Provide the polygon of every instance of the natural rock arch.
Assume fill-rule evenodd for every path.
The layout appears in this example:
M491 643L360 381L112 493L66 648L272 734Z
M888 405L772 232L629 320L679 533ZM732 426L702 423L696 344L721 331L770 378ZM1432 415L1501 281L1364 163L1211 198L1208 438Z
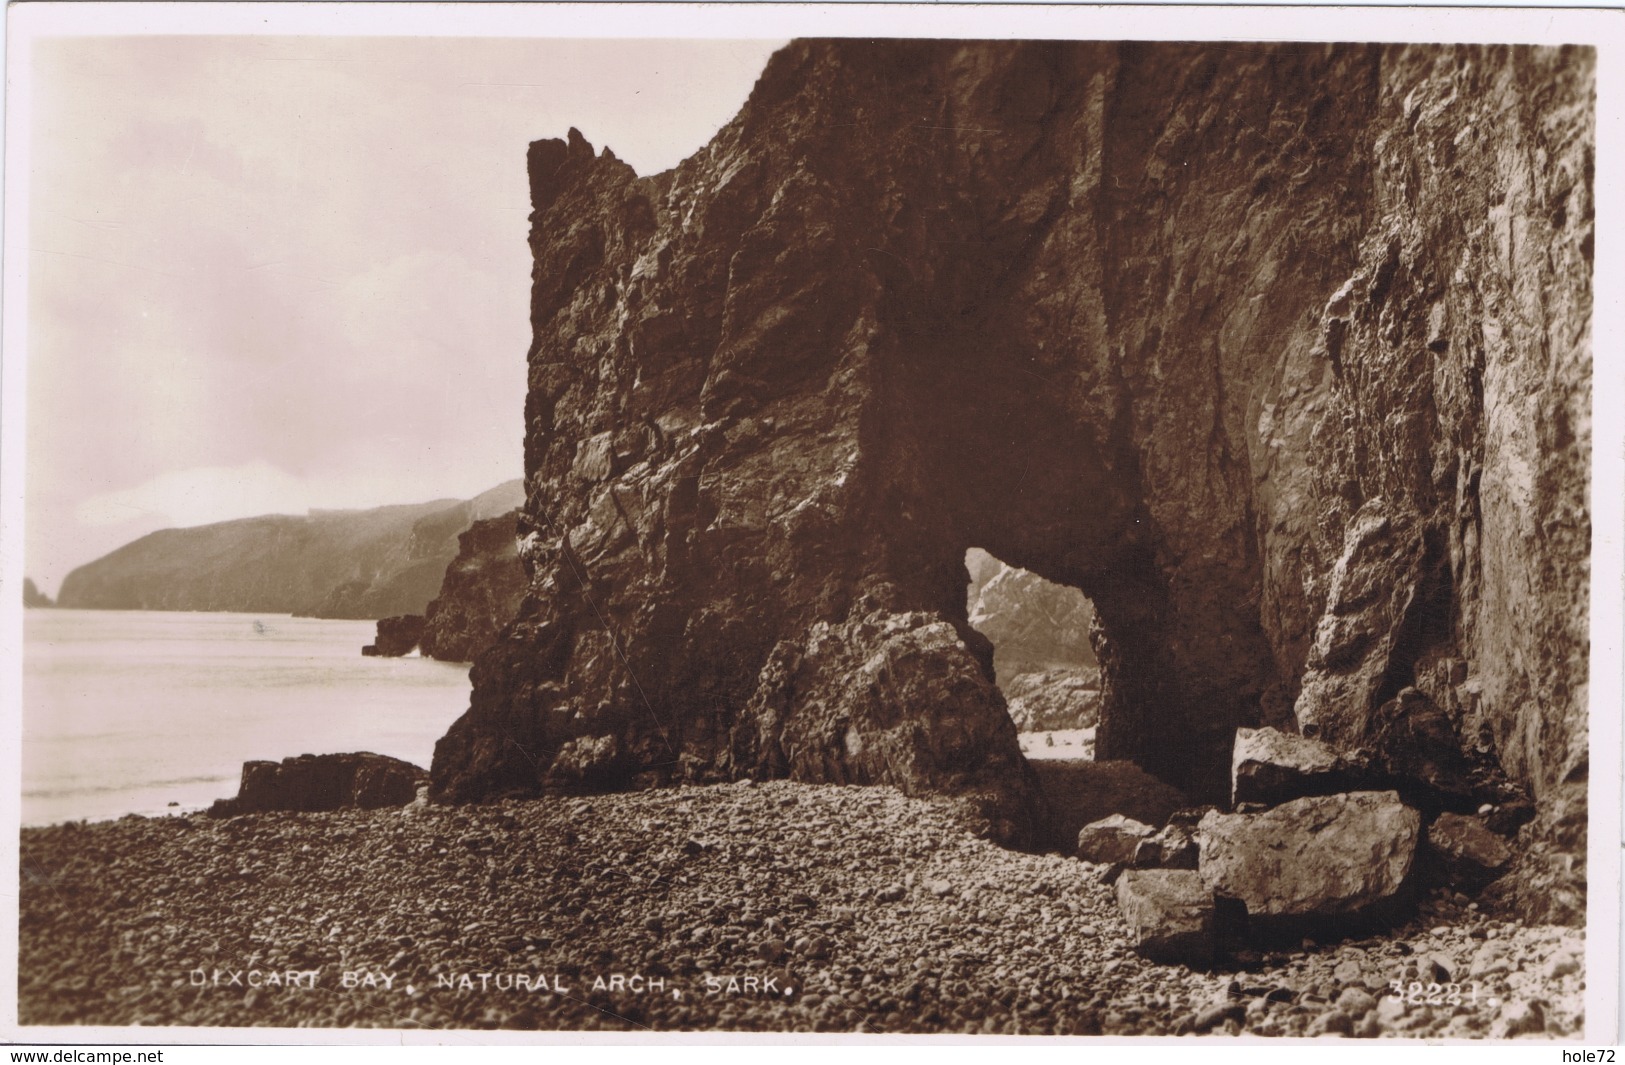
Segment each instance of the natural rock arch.
M774 56L742 114L678 169L645 179L579 135L531 145L534 268L523 547L533 584L520 616L475 667L473 705L436 748L434 793L447 799L755 776L864 782L980 796L998 837L1030 839L1042 803L991 678L989 646L965 623L963 554L970 545L1089 595L1099 612L1104 693L1099 756L1130 758L1201 797L1220 793L1236 726L1301 722L1345 746L1365 741L1398 688L1415 688L1467 747L1486 744L1553 809L1583 800L1592 56L1585 50L841 41L796 43Z

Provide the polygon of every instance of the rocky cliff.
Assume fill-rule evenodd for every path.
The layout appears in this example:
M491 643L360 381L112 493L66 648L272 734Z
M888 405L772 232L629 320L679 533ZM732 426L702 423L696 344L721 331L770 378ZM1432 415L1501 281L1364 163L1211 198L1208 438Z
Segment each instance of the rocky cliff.
M516 616L528 586L528 577L517 551L517 511L477 522L459 536L459 553L446 568L438 595L427 606L421 644L423 655L446 661L471 661L495 641L505 625Z
M361 649L364 656L402 656L420 648L423 655L445 661L471 662L497 639L506 623L515 617L528 587L528 576L518 552L517 534L517 510L498 517L477 522L459 536L458 554L445 569L438 593L421 614L379 619L375 642Z
M1030 836L1042 804L992 676L991 648L966 619L963 555L972 544L1092 599L1103 682L1100 757L1131 759L1196 796L1223 797L1236 728L1276 724L1338 745L1436 750L1495 763L1534 792L1560 848L1584 847L1594 55L1583 49L811 40L777 53L739 116L677 170L645 178L577 134L531 145L533 286L523 550L534 578L520 615L474 667L473 705L436 747L432 786L445 799L748 776L892 784L978 795L997 836Z
M456 554L459 536L473 522L513 508L522 492L516 480L465 501L450 500L359 510L312 511L308 516L272 515L153 533L69 573L59 595L60 606L85 609L126 609L287 613L334 618L372 618L421 612L438 591L446 568Z

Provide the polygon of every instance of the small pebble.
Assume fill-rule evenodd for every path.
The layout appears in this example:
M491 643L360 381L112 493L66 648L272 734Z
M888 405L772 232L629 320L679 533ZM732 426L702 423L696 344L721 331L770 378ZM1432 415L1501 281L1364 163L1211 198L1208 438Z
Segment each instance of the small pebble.
M1353 1022L1350 1016L1338 1008L1319 1015L1311 1024L1307 1034L1311 1036L1332 1035L1332 1034L1348 1036L1353 1034Z
M1377 1004L1376 999L1362 988L1352 986L1347 988L1338 996L1337 1004L1340 1009L1352 1018L1359 1018L1375 1008Z

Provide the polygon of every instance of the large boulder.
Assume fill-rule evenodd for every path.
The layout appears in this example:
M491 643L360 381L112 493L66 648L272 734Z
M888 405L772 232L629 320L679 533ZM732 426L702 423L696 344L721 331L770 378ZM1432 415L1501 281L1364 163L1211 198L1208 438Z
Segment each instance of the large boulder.
M404 806L416 798L419 788L429 783L426 771L402 760L369 752L317 755L307 754L280 761L252 761L244 763L238 796L216 801L209 810L210 816L221 817L272 811L323 811L352 808L369 809Z
M1075 853L1080 860L1102 864L1125 864L1133 861L1142 842L1156 835L1157 829L1118 813L1085 826L1078 834Z
M1232 751L1232 804L1259 803L1271 805L1297 798L1347 791L1356 774L1340 754L1323 741L1266 727L1257 729L1238 728Z
M1211 965L1215 955L1215 908L1213 894L1197 872L1185 870L1132 869L1124 871L1116 883L1117 904L1128 926L1131 942L1138 953L1152 961L1202 966Z
M1393 916L1404 898L1421 834L1419 812L1402 804L1395 792L1358 792L1298 799L1255 814L1208 813L1197 826L1201 877L1218 897L1240 901L1246 908L1250 927L1260 931L1297 927L1322 920Z
M977 799L995 839L1034 844L1045 820L1040 783L1015 743L1015 729L976 657L957 628L926 612L895 613L877 610L837 626L814 625L804 643L780 645L763 668L749 711L733 732L730 761L740 769L798 779L860 784L889 783L910 795L946 791Z
M376 624L376 635L374 643L363 647L361 652L365 656L397 657L406 655L418 648L424 631L425 619L422 615L404 615L380 619Z

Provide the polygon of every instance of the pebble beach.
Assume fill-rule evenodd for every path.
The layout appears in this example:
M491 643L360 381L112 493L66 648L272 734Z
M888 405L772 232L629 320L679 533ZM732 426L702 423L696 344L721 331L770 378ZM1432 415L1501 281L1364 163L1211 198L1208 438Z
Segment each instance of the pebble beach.
M1149 963L1133 953L1104 868L1067 857L1009 852L977 837L969 809L954 800L907 798L893 790L769 782L451 807L209 818L198 814L22 829L18 1020L25 1025L148 1025L644 1031L692 1031L1579 1039L1583 1035L1584 932L1570 927L1525 926L1483 913L1465 896L1429 895L1409 923L1381 936L1240 956L1210 971Z

